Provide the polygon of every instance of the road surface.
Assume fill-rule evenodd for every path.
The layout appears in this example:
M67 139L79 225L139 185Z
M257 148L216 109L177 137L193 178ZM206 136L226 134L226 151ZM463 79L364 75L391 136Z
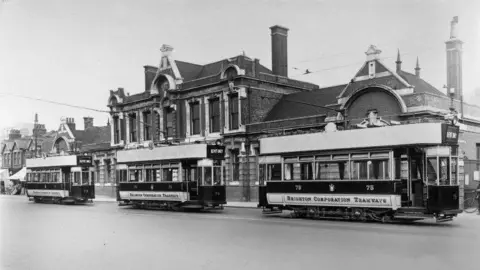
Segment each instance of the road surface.
M436 269L456 269L460 270L479 269L480 247L480 217L471 215L462 216L452 222L443 224L399 225L354 222L305 220L262 216L260 210L250 209L226 208L224 212L208 213L181 213L135 209L119 207L114 203L103 202L85 206L68 206L49 204L37 204L29 201L23 196L0 196L1 234L0 269L33 269L38 270L73 269L206 269L210 270L263 269L350 269Z

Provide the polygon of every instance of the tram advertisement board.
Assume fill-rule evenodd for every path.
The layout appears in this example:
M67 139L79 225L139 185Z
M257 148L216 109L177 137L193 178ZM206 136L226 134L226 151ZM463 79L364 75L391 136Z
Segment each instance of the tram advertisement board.
M225 146L217 145L207 145L207 158L215 160L223 160L225 156Z
M92 156L77 156L77 165L80 166L84 167L88 166L92 166L93 162L92 161Z
M442 124L442 143L447 144L457 144L458 142L459 130L459 126L449 125L444 124L443 126Z

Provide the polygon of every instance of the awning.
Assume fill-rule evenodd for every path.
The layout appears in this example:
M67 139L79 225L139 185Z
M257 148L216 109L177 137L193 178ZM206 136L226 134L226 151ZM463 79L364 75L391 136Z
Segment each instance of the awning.
M23 167L22 169L15 174L9 177L8 179L12 180L16 180L25 181L26 171L26 167Z
M0 169L0 180L8 180L9 176L8 170L4 169Z

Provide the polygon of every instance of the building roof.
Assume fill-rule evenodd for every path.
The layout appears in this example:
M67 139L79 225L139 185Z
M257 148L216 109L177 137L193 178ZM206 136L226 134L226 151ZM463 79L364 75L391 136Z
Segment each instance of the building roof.
M19 139L15 140L15 142L17 146L17 148L22 149L28 149L29 145L31 141L31 139L29 138L27 139Z
M401 70L397 73L410 84L414 86L415 86L414 91L416 93L429 93L437 95L446 96L443 92L439 91L438 89L431 85L420 77L417 76L413 74Z
M110 131L111 133L110 126L97 127L96 126L88 128L85 130L78 130L72 131L75 137L76 142L81 143L81 145L85 145L97 143L102 143L106 142L110 143Z
M265 121L271 121L292 118L304 117L323 114L331 114L332 110L320 107L316 107L315 105L324 106L337 104L337 97L345 87L347 85L337 85L307 92L301 92L283 96L279 102L274 106L265 119ZM302 103L315 104L313 105L303 104Z

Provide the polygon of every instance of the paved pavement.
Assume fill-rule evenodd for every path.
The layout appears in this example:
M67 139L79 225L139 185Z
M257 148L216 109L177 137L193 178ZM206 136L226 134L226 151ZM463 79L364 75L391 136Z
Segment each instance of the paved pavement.
M50 204L38 204L28 201L26 197L12 196L0 196L0 214L1 224L0 269L73 269L223 269L233 270L238 269L383 269L459 269L463 270L478 269L478 256L480 248L480 218L475 215L462 215L453 222L438 224L425 223L414 225L407 225L290 219L283 216L263 216L258 209L240 208L227 208L223 211L207 213L181 213L165 211L140 210L117 206L113 203L101 202L83 206L70 206Z

